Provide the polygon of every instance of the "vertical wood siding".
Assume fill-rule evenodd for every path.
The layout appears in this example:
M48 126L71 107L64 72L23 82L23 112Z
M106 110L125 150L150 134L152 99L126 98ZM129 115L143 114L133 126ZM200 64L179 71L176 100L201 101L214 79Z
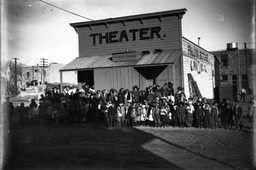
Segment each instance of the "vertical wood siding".
M173 67L172 69L173 65L168 65L168 67L164 69L162 73L161 72L157 78L157 84L161 86L163 86L165 82L166 83L171 82L173 83L174 82Z
M133 86L137 85L140 89L145 89L146 87L146 79L137 72L134 68L130 67L118 67L114 68L109 68L95 69L94 72L94 79L95 89L100 90L106 89L109 90L112 88L118 89L122 88L131 90Z
M109 68L95 69L94 72L94 79L95 89L99 90L106 89L108 90L112 88L118 89L122 88L131 90L133 86L137 85L141 90L143 90L154 82L150 81L152 80L147 80L132 67L117 67L113 68ZM173 73L173 65L170 65L166 68L163 71L157 78L156 83L161 86L162 86L169 81L173 83L175 89L179 86L181 86L180 80L181 81L180 67L179 63L175 66L175 73ZM174 80L174 75L176 79Z

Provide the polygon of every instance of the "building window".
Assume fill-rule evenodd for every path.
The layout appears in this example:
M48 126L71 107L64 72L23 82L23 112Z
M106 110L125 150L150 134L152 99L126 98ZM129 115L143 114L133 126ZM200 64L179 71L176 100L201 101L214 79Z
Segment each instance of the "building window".
M242 80L247 80L247 75L242 75Z
M25 77L30 78L30 72L27 72L26 74L27 76Z
M221 64L222 66L226 66L227 68L228 64L228 55L224 54L226 55L221 55Z
M237 84L237 75L232 75L232 84Z
M249 89L249 85L248 78L246 74L243 74L242 77L242 87L246 89Z
M222 80L223 82L227 82L228 80L228 76L226 75L222 75Z
M190 45L188 45L188 54L189 56L192 55L192 50Z

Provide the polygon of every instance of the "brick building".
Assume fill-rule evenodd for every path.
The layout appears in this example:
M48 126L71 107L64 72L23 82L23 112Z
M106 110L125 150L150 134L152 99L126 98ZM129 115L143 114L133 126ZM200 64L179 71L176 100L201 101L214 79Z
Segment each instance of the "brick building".
M219 82L219 84L227 83L237 85L240 90L242 86L243 87L249 91L251 91L252 87L252 79L251 68L253 61L253 50L251 49L245 49L247 48L237 50L237 48L228 48L225 50L220 51L216 51L210 52L215 55L219 62L219 72L220 76L218 78L216 75L216 82Z
M233 90L239 93L242 87L246 89L248 93L252 93L251 92L253 88L253 76L252 71L253 55L253 51L254 50L245 48L243 49L239 49L238 51L238 47L237 43L228 43L227 46L227 50L217 51L210 52L215 56L219 63L214 66L216 66L215 70L219 72L215 75L216 81L216 86L219 87L230 85L230 87L235 88Z
M79 42L79 57L76 58L61 69L61 80L65 72L73 71L77 71L79 88L84 83L91 85L100 90L104 89L108 90L112 88L118 89L122 88L129 89L136 85L141 89L144 89L150 85L157 84L161 86L165 83L172 82L175 89L180 86L184 87L185 92L187 97L201 96L209 98L213 98L213 88L215 87L214 68L214 56L207 51L182 36L182 17L187 12L186 8L176 10L130 16L93 21L76 23L70 25L77 31Z

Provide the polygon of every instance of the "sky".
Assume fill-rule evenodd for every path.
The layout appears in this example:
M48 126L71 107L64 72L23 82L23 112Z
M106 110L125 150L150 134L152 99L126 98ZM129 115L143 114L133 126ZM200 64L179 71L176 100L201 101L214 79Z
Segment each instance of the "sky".
M112 18L140 14L185 8L188 9L182 20L182 35L196 44L200 36L200 46L209 51L216 51L226 49L226 44L232 42L237 42L240 50L244 47L244 42L247 42L247 48L255 48L254 42L255 36L255 16L251 15L255 12L255 7L254 0L71 0L45 0L45 2L94 20ZM86 19L69 13L49 5L39 0L1 0L1 17L2 22L1 27L2 35L1 40L2 44L1 55L2 60L18 58L18 62L27 65L35 65L40 64L40 59L45 58L50 63L54 62L66 64L78 56L78 36L74 29L69 25L70 23L90 21Z

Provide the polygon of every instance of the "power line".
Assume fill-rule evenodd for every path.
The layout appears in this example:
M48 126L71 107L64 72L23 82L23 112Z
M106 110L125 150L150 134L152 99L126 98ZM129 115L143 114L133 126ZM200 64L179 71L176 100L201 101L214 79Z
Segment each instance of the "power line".
M39 1L51 6L59 9L74 15L84 18L88 20L92 21L94 20L87 17L85 17L83 16L72 12L62 8L49 3L42 0L39 0Z

